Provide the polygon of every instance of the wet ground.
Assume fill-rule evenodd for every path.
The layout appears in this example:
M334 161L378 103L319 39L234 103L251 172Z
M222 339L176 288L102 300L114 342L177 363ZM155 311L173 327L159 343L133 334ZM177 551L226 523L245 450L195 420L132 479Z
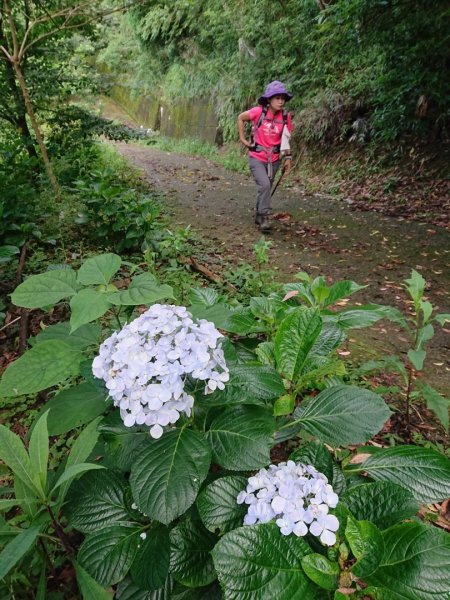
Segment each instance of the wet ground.
M288 188L280 186L273 197L274 227L268 238L273 242L270 251L271 266L277 270L281 280L288 281L299 271L326 276L330 282L347 278L369 286L353 297L354 302L390 304L407 310L406 297L401 284L413 267L427 280L427 296L438 312L450 313L449 281L450 235L445 229L422 223L406 221L372 212L357 212L346 202L331 197L305 194L300 184ZM262 236L254 224L255 185L252 178L226 170L205 159L158 150L150 146L118 142L115 147L135 166L142 169L143 176L153 187L162 192L178 226L191 225L194 231L216 248L217 255L237 264L241 261L253 262L253 246ZM404 353L408 348L406 334L383 322L369 331L352 332L349 349L352 356L392 353ZM450 324L445 330L436 324L436 335L430 343L426 366L427 380L443 392L448 388L450 368Z

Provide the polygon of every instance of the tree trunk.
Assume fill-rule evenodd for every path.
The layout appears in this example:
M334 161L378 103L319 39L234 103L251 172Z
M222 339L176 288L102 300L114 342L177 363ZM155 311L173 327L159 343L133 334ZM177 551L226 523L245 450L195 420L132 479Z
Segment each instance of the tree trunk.
M27 112L40 149L45 168L50 181L51 186L57 200L60 200L61 196L61 190L58 183L46 149L40 127L34 112L26 82L18 62L14 56L13 63L14 70L24 99Z

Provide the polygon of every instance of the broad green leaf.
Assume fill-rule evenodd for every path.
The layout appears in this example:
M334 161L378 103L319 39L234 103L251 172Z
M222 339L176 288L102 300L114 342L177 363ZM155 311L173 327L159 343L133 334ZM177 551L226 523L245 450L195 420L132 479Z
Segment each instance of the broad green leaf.
M61 300L72 296L78 291L79 287L76 280L76 273L71 269L59 269L31 276L16 288L11 297L12 302L17 306L28 308L44 308L55 304Z
M33 524L27 529L16 535L16 537L6 545L0 554L0 580L2 580L28 551L32 548L39 534L41 528L41 524Z
M322 326L322 321L319 310L315 308L298 308L283 319L276 334L274 342L274 352L278 367L282 374L292 382L299 373L311 349L320 333Z
M324 474L331 484L333 477L333 462L330 453L320 441L313 441L299 448L292 453L289 458L295 462L314 466L319 472Z
M98 583L104 586L112 585L122 580L128 572L135 558L141 538L139 537L140 529L134 526L120 526L106 527L87 536L81 546L78 555L78 561Z
M142 589L135 585L131 579L129 578L124 579L118 586L116 596L117 600L176 600L176 598L173 594L174 583L173 579L169 576L166 581L163 587L157 590L147 591Z
M169 571L170 557L171 547L170 549L169 531L166 526L156 523L146 533L146 538L141 544L131 568L131 575L134 582L141 588L148 590L156 590L164 587Z
M49 437L47 425L48 412L45 412L38 420L31 435L28 450L33 474L38 477L43 498L45 495L46 490L49 450Z
M435 450L407 445L382 450L371 456L361 466L362 470L366 471L373 479L393 482L411 491L415 498L422 503L439 502L448 498L450 487L450 460L442 454Z
M205 529L201 522L196 522L190 519L185 519L170 531L170 545L171 549L170 562L170 572L175 579L184 585L190 587L202 587L214 581L217 577L210 552L214 546L217 538L210 532Z
M14 477L14 491L15 497L21 499L21 508L31 523L36 515L41 504L41 500L38 500L39 494L35 487L31 488L26 484L17 476Z
M124 480L112 471L106 469L98 472L90 471L79 479L76 486L72 486L67 496L67 502L64 508L64 513L71 526L84 533L88 533L105 527L130 522L131 518L125 504L125 495L126 485Z
M195 305L200 305L206 307L211 307L217 304L220 300L220 295L215 289L207 287L208 288L191 288L189 291L188 296L190 304Z
M27 453L20 437L11 431L6 426L0 424L0 459L9 467L16 477L20 479L27 488L35 492L36 488L33 477L33 472L30 459Z
M341 446L360 443L367 441L381 429L391 413L384 400L374 393L366 389L344 385L337 385L324 390L301 406L297 408L294 414L295 419L311 434L315 436L320 440L333 446Z
M419 504L410 491L396 484L389 481L378 481L352 487L340 496L340 502L344 503L357 520L365 520L370 521L383 530L403 520L413 517L419 511Z
M328 558L320 554L312 553L302 558L301 563L304 571L309 578L320 587L327 590L333 590L337 589L339 582L340 568L338 563L330 561Z
M341 311L334 313L328 313L323 317L325 322L333 322L343 329L343 330L368 327L382 319L388 319L397 323L404 323L404 318L401 312L392 307L374 304L370 304L354 308L350 307Z
M85 324L78 328L76 332L70 333L70 322L62 322L48 326L35 337L30 340L32 346L47 340L60 340L78 350L82 350L90 346L98 346L101 333L101 327L97 324Z
M39 392L78 374L82 355L64 342L57 340L48 340L37 345L29 350L25 354L9 365L4 374L0 383L0 396L6 397L17 396Z
M407 353L407 357L415 369L419 371L423 369L424 361L426 357L426 352L423 350L416 350L410 349Z
M214 461L226 469L235 470L247 470L256 469L267 465L270 461L270 449L273 444L273 436L276 426L273 416L264 408L253 406L236 406L226 410L211 423L207 436L212 449Z
M109 301L107 296L91 288L85 288L72 297L70 301L71 313L70 323L71 327L71 333L75 332L81 326L97 319L102 316L110 309L112 305Z
M312 552L305 539L292 536L283 536L274 522L260 525L242 527L227 534L218 542L212 552L214 563L226 600L265 600L269 599L286 600L310 600L315 598L316 588L304 573L301 562L303 557Z
M425 288L426 282L424 278L416 270L412 269L410 279L406 279L406 287L414 301L417 302L422 298Z
M53 487L52 492L53 492L63 484L71 482L74 478L83 473L90 470L102 469L105 468L101 465L90 463L80 463L66 467L63 473L57 481Z
M247 511L247 505L237 504L237 497L240 491L245 490L248 482L246 477L238 476L227 476L218 479L206 487L199 495L196 502L196 505L203 523L208 530L212 532L221 534L226 533L242 525L244 517Z
M73 445L66 463L66 469L70 467L84 462L90 455L97 442L99 434L96 427L101 419L100 417L90 422L84 429L83 429ZM69 480L61 485L58 497L59 503L62 503L69 488L72 482Z
M75 563L75 569L77 577L77 581L83 600L112 600L113 594L104 588L84 569L77 563Z
M262 400L272 400L284 394L285 390L282 379L275 369L268 366L261 366L233 365L230 369L230 380L225 387L239 388L242 393L242 401L244 401L247 395L251 397L258 398Z
M427 408L435 413L444 428L448 431L449 425L449 414L450 400L442 395L436 390L427 384L419 383L418 386L420 393L426 401Z
M82 383L62 391L50 400L44 405L43 410L48 411L48 433L52 436L62 434L86 424L90 422L96 417L100 415L111 405L111 401L106 398L106 394L101 392L90 383Z
M442 326L443 326L448 322L450 322L450 313L448 314L441 313L434 316L434 320L435 320Z
M342 280L334 283L329 289L329 293L323 306L330 306L340 299L345 298L367 287L366 285L360 285L350 280Z
M149 440L135 460L131 470L130 482L134 498L140 510L150 517L163 523L168 524L187 510L194 502L201 485L208 472L211 459L211 452L204 438L198 433L186 428L182 428L165 432L160 440Z
M280 416L287 415L293 412L295 405L295 397L292 395L284 395L278 398L277 398L274 404L273 412L274 416Z
M346 336L343 330L333 323L324 323L321 331L314 343L310 351L308 358L319 356L327 356L334 350L340 346Z
M155 282L154 277L145 273L134 277L130 285L127 289L108 295L108 299L112 304L119 305L129 305L131 306L143 304L151 304L163 299L173 299L173 289L167 285L161 285Z
M221 329L225 329L230 317L234 312L235 309L233 309L222 303L220 303L213 306L205 306L198 304L193 305L188 308L194 319L204 319L214 323L215 326Z
M120 256L112 253L106 253L88 259L81 265L77 276L78 282L84 285L107 285L113 276L119 269L122 262Z
M243 336L244 335L248 335L252 333L257 333L265 331L265 325L255 318L250 308L248 308L234 312L225 323L223 329L228 332Z
M425 343L434 337L434 329L432 324L429 323L419 329L418 334L416 345L416 349L421 349L424 343Z
M393 527L383 532L385 551L379 567L376 572L366 578L367 583L390 590L389 600L438 600L447 598L450 588L450 537L446 531L418 522L408 522Z
M377 569L383 556L384 548L384 543L382 534L378 528L372 523L368 521L358 521L348 515L345 536L355 557L359 560L352 566L352 572L358 577L365 578Z

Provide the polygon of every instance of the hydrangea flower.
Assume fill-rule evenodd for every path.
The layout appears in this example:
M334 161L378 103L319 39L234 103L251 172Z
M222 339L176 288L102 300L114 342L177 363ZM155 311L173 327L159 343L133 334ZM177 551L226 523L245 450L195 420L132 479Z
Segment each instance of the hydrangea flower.
M258 523L264 523L275 520L283 535L290 535L303 536L309 533L318 537L323 545L332 546L336 541L336 532L339 527L339 520L333 515L329 514L329 509L337 507L338 497L325 475L317 471L312 465L297 464L293 461L288 461L262 469L248 480L247 488L237 496L237 504L248 504L247 514L244 519L244 525L250 525Z
M213 323L200 319L195 322L185 307L156 304L118 332L114 333L101 344L98 356L93 360L93 376L104 380L110 396L114 401L114 405L120 408L120 413L125 426L130 427L136 424L149 426L151 436L156 439L162 436L164 427L175 423L182 413L190 416L194 401L193 397L185 392L184 386L187 375L205 382L205 394L223 389L229 378L229 373L220 344L221 333L216 329Z

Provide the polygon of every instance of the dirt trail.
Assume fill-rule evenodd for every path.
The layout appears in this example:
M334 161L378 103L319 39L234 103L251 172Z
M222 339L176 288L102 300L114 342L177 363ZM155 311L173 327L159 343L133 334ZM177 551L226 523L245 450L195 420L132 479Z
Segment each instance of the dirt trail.
M306 195L298 185L287 189L280 186L273 198L273 213L287 213L286 220L274 220L274 231L267 237L273 244L270 250L271 266L279 272L281 280L290 281L295 273L304 270L311 274L323 274L331 281L350 279L369 286L353 297L355 302L369 302L389 304L405 309L405 297L401 283L408 276L412 267L426 278L428 298L439 312L450 312L449 283L450 234L444 229L422 223L405 221L371 212L356 212L344 201L317 195ZM115 147L135 166L141 168L148 182L163 193L178 226L191 224L194 231L206 239L230 262L247 261L253 263L253 246L262 235L254 224L255 186L251 177L227 171L206 159L162 151L143 145L119 143ZM427 380L443 392L447 388L450 369L448 333L437 326L437 332L429 347L427 362ZM351 348L352 355L358 354L358 345L372 346L383 353L403 353L406 349L404 334L393 331L391 325L382 324L368 331L350 336L357 341Z

